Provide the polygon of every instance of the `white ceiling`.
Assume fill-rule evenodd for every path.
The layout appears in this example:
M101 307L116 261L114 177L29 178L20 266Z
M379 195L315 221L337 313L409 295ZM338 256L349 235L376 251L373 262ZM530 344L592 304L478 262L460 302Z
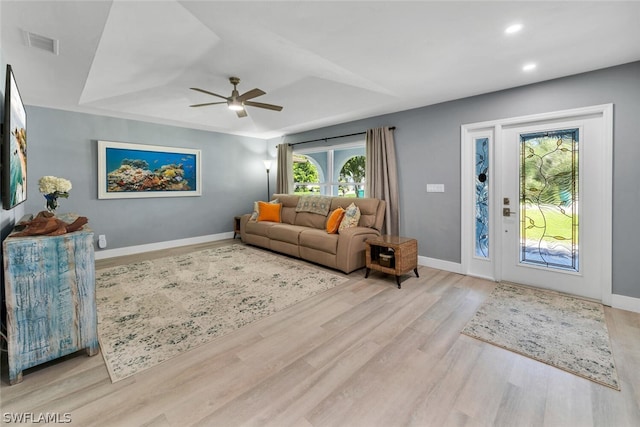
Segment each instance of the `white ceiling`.
M556 2L304 1L23 1L0 2L2 60L12 65L25 104L34 105L266 138L412 108L640 60L640 2ZM221 100L189 89L194 86L228 96L232 88L227 79L232 76L241 77L240 94L256 87L268 93L253 100L285 106L282 112L247 107L248 117L239 118L223 105L190 109L189 105ZM25 45L24 31L59 40L59 55ZM517 21L525 27L517 34L505 35L504 28ZM538 63L534 72L524 73L521 67L528 62Z

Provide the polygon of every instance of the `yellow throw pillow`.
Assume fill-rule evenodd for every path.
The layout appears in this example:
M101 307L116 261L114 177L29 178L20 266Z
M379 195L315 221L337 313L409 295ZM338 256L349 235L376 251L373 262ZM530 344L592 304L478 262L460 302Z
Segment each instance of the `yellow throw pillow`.
M327 221L326 228L327 233L332 234L338 233L337 232L342 219L345 212L343 208L339 207L333 211L329 216Z
M260 201L258 202L259 208L259 212L258 216L257 221L262 221L281 222L280 214L282 203L268 203Z

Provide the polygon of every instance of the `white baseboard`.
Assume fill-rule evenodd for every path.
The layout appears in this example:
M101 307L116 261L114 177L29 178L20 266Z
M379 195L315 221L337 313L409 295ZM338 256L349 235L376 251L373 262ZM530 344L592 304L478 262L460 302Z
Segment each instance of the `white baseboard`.
M638 313L640 313L640 298L629 297L621 295L613 294L612 297L612 302L611 306L614 308L621 309Z
M163 242L119 248L102 250L98 249L95 253L95 259L97 260L115 257L135 254L190 245L204 243L233 238L233 232L226 232L217 234L201 236L196 237Z
M422 256L418 256L418 264L420 265L451 272L455 273L462 274L462 264L438 259L436 259Z

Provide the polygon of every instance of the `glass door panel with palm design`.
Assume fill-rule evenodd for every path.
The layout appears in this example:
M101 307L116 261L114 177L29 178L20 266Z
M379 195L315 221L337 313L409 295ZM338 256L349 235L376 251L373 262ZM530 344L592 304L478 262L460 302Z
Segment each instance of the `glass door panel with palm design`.
M552 268L579 272L579 223L578 219L579 181L579 129L574 128L546 132L526 133L520 134L520 262Z

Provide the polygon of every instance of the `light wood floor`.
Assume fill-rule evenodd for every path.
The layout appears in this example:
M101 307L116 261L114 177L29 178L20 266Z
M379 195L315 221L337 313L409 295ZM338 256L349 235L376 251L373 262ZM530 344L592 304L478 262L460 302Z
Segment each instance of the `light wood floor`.
M620 310L605 309L622 391L616 391L458 333L496 285L492 282L422 267L419 279L407 274L399 291L393 278L375 273L365 280L363 270L352 273L347 283L120 382L112 384L101 355L90 358L81 353L46 366L25 371L23 383L8 387L5 363L0 390L2 413L69 413L74 426L247 426L640 426L640 315ZM175 250L97 262L99 268L179 252ZM230 243L226 241L199 247Z

